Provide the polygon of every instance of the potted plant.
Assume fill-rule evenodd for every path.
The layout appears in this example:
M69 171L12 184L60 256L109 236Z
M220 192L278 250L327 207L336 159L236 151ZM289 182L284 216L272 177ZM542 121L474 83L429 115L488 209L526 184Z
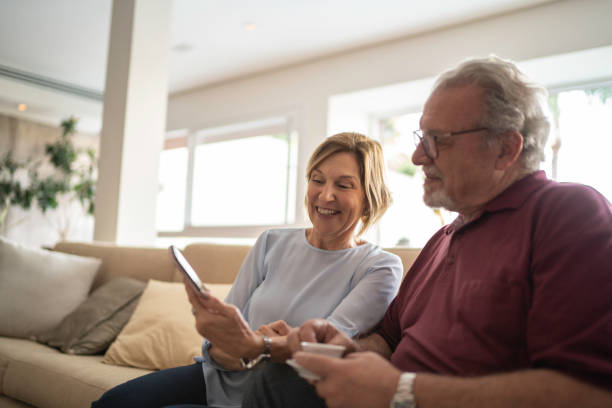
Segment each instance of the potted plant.
M8 210L14 205L29 211L35 202L44 215L49 210L64 210L55 217L54 225L61 240L66 239L71 227L71 222L75 214L75 203L83 214L93 215L94 209L96 157L92 149L77 149L72 141L72 137L76 130L77 118L71 117L61 122L62 134L59 140L45 145L45 157L37 162L30 159L23 162L16 161L9 150L0 161L0 231L6 231Z

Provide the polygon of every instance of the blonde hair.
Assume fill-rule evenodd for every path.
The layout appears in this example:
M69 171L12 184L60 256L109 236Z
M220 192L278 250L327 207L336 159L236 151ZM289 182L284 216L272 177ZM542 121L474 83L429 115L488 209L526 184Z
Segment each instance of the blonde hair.
M362 226L356 236L363 234L367 229L381 218L392 202L391 194L385 182L385 168L383 152L380 143L359 133L343 132L329 137L315 149L308 162L306 172L307 180L310 181L313 170L319 166L323 161L337 153L346 152L351 153L356 157L360 170L360 182L365 194L365 208L360 219Z

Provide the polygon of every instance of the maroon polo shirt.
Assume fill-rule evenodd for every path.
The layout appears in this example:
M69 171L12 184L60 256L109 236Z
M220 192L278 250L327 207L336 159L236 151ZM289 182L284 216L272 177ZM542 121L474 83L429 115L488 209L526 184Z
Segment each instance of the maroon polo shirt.
M612 390L612 207L606 199L589 186L549 181L541 170L518 181L486 205L485 210L479 218L459 228L456 222L439 230L426 245L408 272L395 299L390 306L377 330L393 350L391 362L403 371L426 372L454 375L471 376L529 368L550 368Z

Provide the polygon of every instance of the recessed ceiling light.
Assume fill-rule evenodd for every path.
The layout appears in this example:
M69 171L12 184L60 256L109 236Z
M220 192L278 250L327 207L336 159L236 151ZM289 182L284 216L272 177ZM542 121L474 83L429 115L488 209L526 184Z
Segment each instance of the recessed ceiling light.
M256 28L256 24L252 22L248 22L243 24L243 29L246 31L252 31Z
M17 107L18 111L22 112L26 111L28 107L27 106L26 104L22 103L20 105L19 103Z

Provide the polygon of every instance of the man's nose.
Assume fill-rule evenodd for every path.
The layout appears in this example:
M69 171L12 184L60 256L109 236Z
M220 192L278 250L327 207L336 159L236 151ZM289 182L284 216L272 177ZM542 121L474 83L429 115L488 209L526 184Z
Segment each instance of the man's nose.
M422 142L417 145L417 146L412 156L412 162L416 165L420 165L429 164L433 162L426 153L423 146Z

